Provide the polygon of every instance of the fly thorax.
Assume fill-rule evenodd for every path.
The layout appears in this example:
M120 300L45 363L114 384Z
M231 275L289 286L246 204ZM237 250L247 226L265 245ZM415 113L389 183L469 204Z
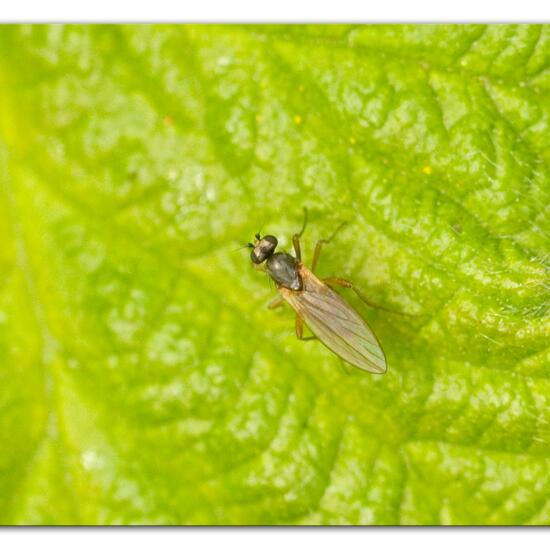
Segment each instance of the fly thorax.
M302 290L302 281L299 273L297 260L289 254L281 252L270 256L266 263L266 268L268 273L277 284L291 290Z

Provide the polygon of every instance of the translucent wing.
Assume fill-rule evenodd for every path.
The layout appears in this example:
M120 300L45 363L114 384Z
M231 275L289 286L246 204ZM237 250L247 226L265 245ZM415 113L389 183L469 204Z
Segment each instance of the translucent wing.
M300 272L305 288L301 291L294 291L280 287L278 291L304 321L314 335L328 348L343 359L351 364L369 372L381 374L385 372L387 368L386 360L383 351L374 334L363 319L340 296L321 281L306 268L301 265Z

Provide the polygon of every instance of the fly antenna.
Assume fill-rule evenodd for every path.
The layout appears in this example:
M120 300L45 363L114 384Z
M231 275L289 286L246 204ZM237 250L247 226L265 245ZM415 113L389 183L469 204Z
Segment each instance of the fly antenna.
M236 252L243 249L248 248L252 248L255 246L251 243L248 243L244 245L232 250L231 252Z
M260 229L255 233L255 237L258 241L261 240L261 235L263 227L264 224L262 222Z

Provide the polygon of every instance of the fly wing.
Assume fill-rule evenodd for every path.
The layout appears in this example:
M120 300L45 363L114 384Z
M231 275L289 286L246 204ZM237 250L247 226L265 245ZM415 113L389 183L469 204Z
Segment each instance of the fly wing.
M351 364L369 372L381 374L385 372L387 368L386 360L383 351L374 334L363 319L339 295L318 279L308 270L302 266L301 273L305 288L301 291L293 291L283 288L278 289L284 298L304 321L311 331L325 345L336 354Z

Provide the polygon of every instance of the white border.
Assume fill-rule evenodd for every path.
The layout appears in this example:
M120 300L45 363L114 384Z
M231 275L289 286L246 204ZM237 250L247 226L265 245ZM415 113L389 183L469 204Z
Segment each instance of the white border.
M92 2L69 0L19 0L15 2L4 1L0 14L0 21L5 22L232 22L401 22L409 21L422 22L550 22L550 2L543 0L434 0L386 0L382 1L362 0L171 0L96 0Z
M98 550L129 548L133 550L160 548L164 550L198 549L247 550L289 550L293 548L319 550L344 548L348 550L392 550L396 548L411 550L457 550L485 548L496 548L503 550L525 547L531 550L547 549L549 530L541 528L347 528L138 528L60 529L36 528L0 529L0 543L3 548L28 548L44 550Z

